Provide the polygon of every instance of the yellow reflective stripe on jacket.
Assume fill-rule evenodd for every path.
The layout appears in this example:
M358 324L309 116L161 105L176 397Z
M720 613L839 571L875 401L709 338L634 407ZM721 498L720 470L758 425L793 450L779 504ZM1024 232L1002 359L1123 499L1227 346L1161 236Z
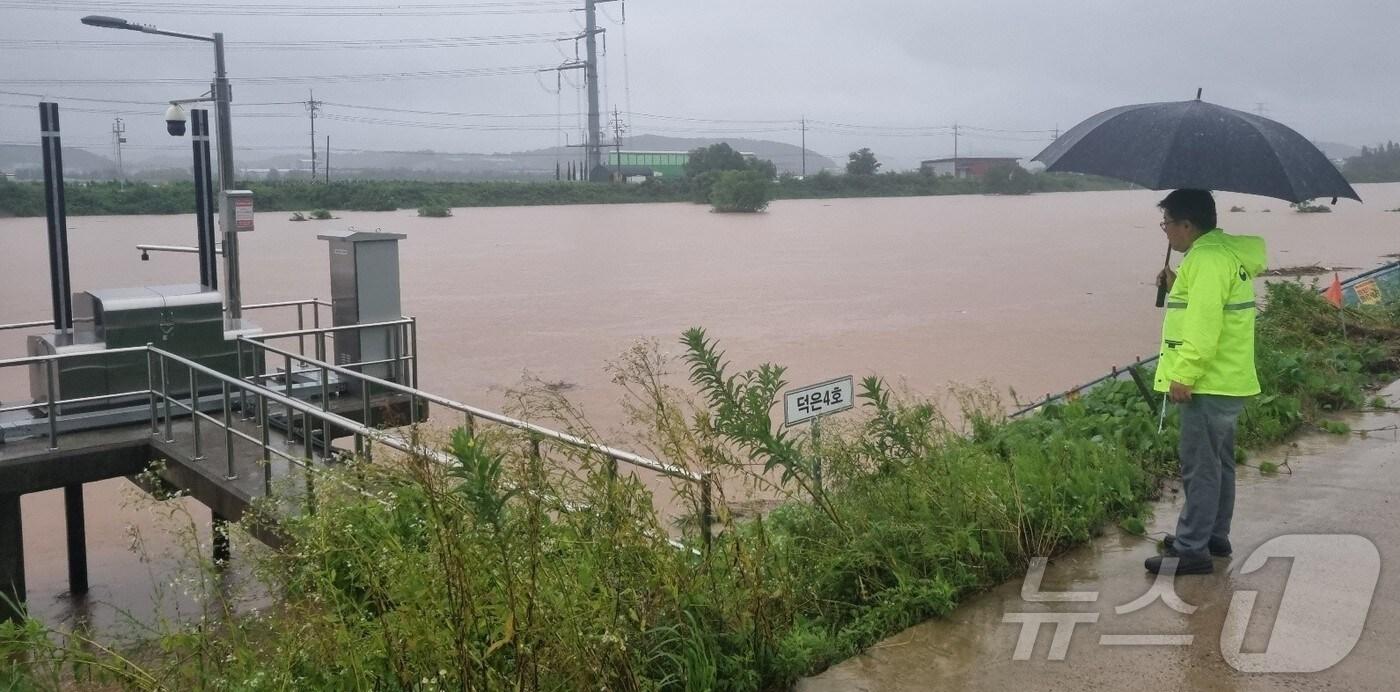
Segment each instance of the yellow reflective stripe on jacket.
M1240 303L1228 304L1223 306L1223 310L1237 310L1255 308L1257 304L1253 301ZM1165 306L1169 309L1184 308L1188 306L1185 302L1168 302Z

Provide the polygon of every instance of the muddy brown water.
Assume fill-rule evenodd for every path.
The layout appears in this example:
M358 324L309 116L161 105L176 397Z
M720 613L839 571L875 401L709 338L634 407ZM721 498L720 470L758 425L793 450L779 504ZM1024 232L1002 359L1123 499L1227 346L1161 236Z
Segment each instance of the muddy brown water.
M718 215L692 204L661 204L458 209L448 219L422 219L411 210L375 213L339 212L336 220L293 223L285 212L258 213L257 231L241 236L245 303L329 296L327 248L316 234L350 227L406 233L401 249L403 309L420 320L421 380L429 390L460 401L496 409L525 372L564 387L606 439L628 447L618 390L604 367L639 339L655 339L674 355L683 329L704 325L738 368L770 360L788 366L788 380L797 385L843 375L878 374L915 392L941 396L950 383L985 384L1029 400L1097 376L1113 365L1154 353L1160 320L1152 283L1166 250L1153 191L1121 191L1032 195L778 201L761 215ZM23 498L30 606L50 622L87 614L99 623L120 621L116 608L149 620L152 583L168 573L178 543L123 479L86 487L92 596L80 602L66 595L61 492L38 493ZM1357 186L1367 204L1344 202L1331 214L1293 214L1282 201L1221 194L1219 207L1244 206L1248 212L1221 214L1221 226L1233 233L1259 233L1268 239L1271 264L1372 267L1400 248L1400 217L1383 211L1400 205L1400 184ZM194 255L158 254L141 263L135 243L191 244L195 233L192 215L70 218L72 282L76 290L196 281ZM49 311L44 219L0 219L0 323L45 319ZM0 371L0 398L10 403L28 396L22 372ZM23 335L0 331L0 355L23 355ZM294 314L250 314L269 329L294 327ZM147 554L132 549L133 530L144 536ZM204 509L190 504L194 517L208 518Z

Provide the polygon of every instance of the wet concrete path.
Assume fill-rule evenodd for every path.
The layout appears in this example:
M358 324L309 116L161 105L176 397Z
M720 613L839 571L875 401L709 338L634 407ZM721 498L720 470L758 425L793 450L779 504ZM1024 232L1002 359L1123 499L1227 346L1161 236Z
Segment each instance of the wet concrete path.
M1101 539L1049 561L1038 590L1042 601L1025 601L1022 580L1015 580L969 600L947 618L926 622L886 639L863 653L797 685L800 692L951 690L1395 690L1400 682L1400 471L1400 414L1390 411L1349 415L1352 435L1307 434L1293 443L1252 456L1248 464L1288 462L1277 476L1262 476L1256 468L1240 467L1232 559L1216 559L1214 575L1176 578L1177 610L1159 598L1139 609L1137 602L1155 586L1141 562L1156 551L1153 542L1109 527ZM1168 492L1147 529L1152 538L1174 530L1180 495ZM1055 622L1040 624L1032 642L1020 620L1063 619L1057 648ZM1393 408L1400 400L1400 382L1383 391Z

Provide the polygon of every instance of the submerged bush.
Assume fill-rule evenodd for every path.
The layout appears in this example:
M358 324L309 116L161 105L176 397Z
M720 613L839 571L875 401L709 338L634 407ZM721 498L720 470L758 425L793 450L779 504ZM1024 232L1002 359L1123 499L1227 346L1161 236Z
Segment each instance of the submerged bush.
M762 172L753 170L725 171L719 173L709 193L709 200L716 212L758 212L766 209L772 196L772 182Z

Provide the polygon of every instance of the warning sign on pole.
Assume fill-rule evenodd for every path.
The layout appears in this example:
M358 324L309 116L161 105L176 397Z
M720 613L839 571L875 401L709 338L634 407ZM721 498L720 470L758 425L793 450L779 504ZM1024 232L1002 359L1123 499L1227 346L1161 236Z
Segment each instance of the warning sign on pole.
M229 190L224 192L222 212L223 220L226 229L230 228L235 232L249 232L254 230L254 209L253 192L246 190Z

